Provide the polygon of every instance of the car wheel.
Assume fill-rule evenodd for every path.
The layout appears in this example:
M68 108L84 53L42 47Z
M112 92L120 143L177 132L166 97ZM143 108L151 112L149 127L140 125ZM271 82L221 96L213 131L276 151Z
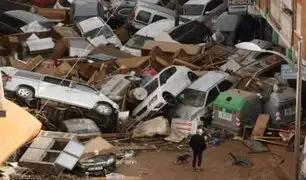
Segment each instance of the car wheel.
M177 101L175 97L175 95L174 97L171 93L167 92L164 92L162 96L164 100L169 104L167 105L174 106L177 102Z
M18 96L24 99L32 99L34 95L34 92L31 88L23 86L21 87L19 87L16 91L17 96Z
M107 116L111 115L113 111L111 106L109 104L103 103L98 103L95 109L98 113L102 115Z

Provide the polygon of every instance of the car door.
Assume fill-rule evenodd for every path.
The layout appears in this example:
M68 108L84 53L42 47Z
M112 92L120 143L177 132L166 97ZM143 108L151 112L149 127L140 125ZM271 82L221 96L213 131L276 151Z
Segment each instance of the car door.
M94 107L94 106L98 101L102 101L103 100L102 97L99 96L97 91L89 86L82 84L74 82L72 82L71 85L71 104L82 107L90 109L90 108Z
M36 96L38 97L52 100L65 103L69 103L70 102L70 98L71 90L69 86L70 85L70 81L57 78L49 76L45 76L40 83L39 86Z

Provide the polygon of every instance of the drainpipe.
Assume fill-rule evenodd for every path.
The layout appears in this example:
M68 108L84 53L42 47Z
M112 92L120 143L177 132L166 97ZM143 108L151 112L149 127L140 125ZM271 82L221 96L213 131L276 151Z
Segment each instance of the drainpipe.
M297 4L297 0L292 0L292 12L293 10L292 19L292 28L291 43L291 50L294 55L294 51L295 53L294 49L295 49L294 44L294 40L296 28L296 18Z

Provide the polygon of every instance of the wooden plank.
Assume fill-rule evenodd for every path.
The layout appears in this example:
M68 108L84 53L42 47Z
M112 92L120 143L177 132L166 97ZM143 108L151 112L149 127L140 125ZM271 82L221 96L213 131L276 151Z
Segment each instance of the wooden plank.
M253 139L255 140L268 143L278 145L285 146L289 146L287 145L289 144L278 141L268 140L257 138Z
M257 119L255 126L252 133L252 137L257 136L264 136L264 133L267 126L267 124L270 118L270 115L266 114L260 114Z
M33 58L27 62L24 68L24 70L31 71L32 71L42 63L44 59L43 58L43 57L39 55Z
M173 61L173 64L176 65L182 65L187 67L193 70L200 70L201 67L187 62L185 61L183 61L177 58L176 57Z

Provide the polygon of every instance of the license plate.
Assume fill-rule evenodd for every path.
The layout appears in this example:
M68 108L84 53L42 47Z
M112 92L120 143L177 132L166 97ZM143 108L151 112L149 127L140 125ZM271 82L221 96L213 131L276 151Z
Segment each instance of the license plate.
M232 114L226 112L220 111L219 111L218 116L221 120L222 119L229 121L232 121Z
M289 107L291 108L286 108L284 111L284 115L287 116L294 115L295 113L295 107Z

